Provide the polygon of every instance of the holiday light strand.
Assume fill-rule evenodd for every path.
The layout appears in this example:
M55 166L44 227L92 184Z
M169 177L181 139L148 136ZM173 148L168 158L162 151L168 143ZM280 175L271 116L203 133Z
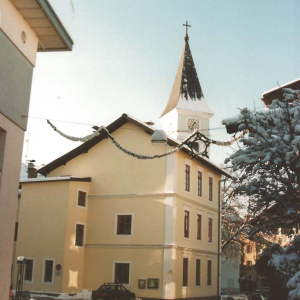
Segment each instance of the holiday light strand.
M54 130L67 139L74 141L78 141L85 142L90 140L95 137L100 135L103 130L115 146L125 153L129 155L138 159L150 159L161 158L172 154L178 152L182 148L188 144L195 142L200 133L203 142L212 143L221 146L227 146L231 145L236 141L242 138L247 132L246 130L238 136L230 140L231 141L222 142L209 139L205 136L197 131L194 132L176 147L174 149L164 153L158 154L151 156L145 155L141 155L128 150L121 146L114 138L109 132L105 126L101 126L92 134L88 135L84 137L76 137L70 136L65 134L59 130L48 120L46 121ZM207 145L205 149L202 153L196 152L191 148L192 156L198 155L203 155L203 153L207 153ZM195 140L192 139L195 138Z

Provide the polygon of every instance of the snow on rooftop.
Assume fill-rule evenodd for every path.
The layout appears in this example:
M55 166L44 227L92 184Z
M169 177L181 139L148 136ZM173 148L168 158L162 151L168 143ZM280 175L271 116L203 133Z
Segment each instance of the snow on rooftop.
M62 181L79 180L79 181L82 180L87 179L87 177L81 177L67 176L63 176L61 177L54 177L36 178L29 178L21 180L20 183L40 182L45 182L58 181Z
M267 94L274 91L281 89L294 83L300 81L300 78L296 79L287 83L283 85L272 89L267 91L262 94L263 97Z
M225 125L233 124L234 123L239 123L237 122L241 121L241 115L240 115L233 117L224 119L223 121L222 119L222 124Z

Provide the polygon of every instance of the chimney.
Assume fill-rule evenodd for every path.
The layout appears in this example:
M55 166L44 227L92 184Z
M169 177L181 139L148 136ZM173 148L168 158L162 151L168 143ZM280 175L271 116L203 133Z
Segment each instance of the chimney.
M37 178L37 169L35 167L34 162L36 161L32 160L28 162L28 168L27 172L28 174L28 178Z
M154 122L151 120L149 119L144 122L144 123L150 126L154 125Z

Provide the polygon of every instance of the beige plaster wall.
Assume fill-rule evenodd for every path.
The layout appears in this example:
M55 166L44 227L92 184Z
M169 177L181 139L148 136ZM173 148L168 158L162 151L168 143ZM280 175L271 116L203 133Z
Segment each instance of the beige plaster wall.
M93 198L89 199L88 219L87 235L86 244L91 244L95 245L100 244L123 244L162 245L164 242L164 227L165 221L164 217L165 211L164 202L164 198L152 196L152 197L101 198ZM128 236L124 236L116 235L116 218L117 214L128 214L132 214L132 235Z
M176 252L175 269L174 276L175 284L176 298L183 298L196 297L213 296L217 295L217 255L204 254L200 252L195 251L181 250L177 250ZM188 258L188 287L182 287L183 269L183 260L184 256ZM212 260L212 286L207 286L207 262L208 258ZM201 286L196 286L196 258L201 259L201 265L200 282Z
M84 182L70 182L69 187L68 206L68 210L66 230L66 236L64 248L63 278L63 282L62 291L67 292L77 292L81 291L83 287L84 267L85 248L83 247L75 246L76 223L85 224L84 243L86 243L87 225L87 213L90 208L91 210L90 203L87 197L86 202L88 206L84 207L78 206L78 194L79 190L87 193L88 196L90 183Z
M130 280L130 284L125 287L135 293L137 297L161 298L162 292L162 270L163 254L162 249L158 249L145 247L100 247L98 248L86 248L85 271L84 285L86 289L92 290L96 289L105 282L112 282L114 278L113 269L113 264L115 261L122 262L131 262ZM146 279L148 278L159 278L159 289L155 290L149 289L138 289L138 279Z
M13 247L14 231L18 200L18 190L20 170L21 163L22 147L24 135L24 131L5 117L4 115L0 113L0 128L6 132L1 134L1 144L5 140L0 149L0 159L2 163L2 169L0 175L0 242L0 299L5 299L8 297L10 284L11 262L13 253Z
M17 10L11 1L7 0L0 0L0 30L2 30L15 45L30 62L34 67L36 62L36 57L38 42L38 38L34 32L26 21L23 17ZM21 40L21 35L23 31L26 33L26 43L23 43L22 38Z
M209 251L216 254L218 250L218 215L217 211L212 211L208 209L178 198L177 201L178 204L177 209L177 228L176 232L177 232L175 241L176 245L204 251ZM184 238L184 211L187 210L191 213L190 214L189 238ZM201 241L197 240L197 214L202 214L202 228ZM213 231L212 242L208 242L208 218L213 218Z
M82 154L53 171L48 176L48 177L65 175L82 176L92 177L93 182L98 184L91 184L89 196L110 195L141 194L154 193L161 193L165 191L166 169L166 158L150 160L139 160L122 152L108 139L102 141L89 150L87 154ZM147 134L140 128L130 123L127 123L113 133L114 138L125 148L139 154L152 155L166 151L166 145L158 146L151 145L151 136Z
M45 183L22 183L22 194L20 202L19 225L19 231L16 251L16 255L34 258L34 268L33 283L28 283L24 282L24 290L42 290L52 292L52 291L59 292L62 288L62 276L54 275L53 284L43 284L43 260L46 258L51 259L55 259L54 265L59 264L64 265L64 250L66 233L68 209L69 190L70 186L69 182L49 182Z
M178 153L178 160L177 167L178 165L177 188L177 192L183 197L188 198L201 206L205 206L214 210L219 210L218 200L219 202L219 182L221 179L221 175L219 174L211 168L195 159L191 160L190 156L182 152ZM187 163L190 167L190 177L191 179L190 192L185 191L185 166ZM197 187L198 169L202 174L202 181L203 179L202 188L202 197L197 196ZM209 188L208 190L209 182L209 177L213 177L213 201L208 201L209 193Z

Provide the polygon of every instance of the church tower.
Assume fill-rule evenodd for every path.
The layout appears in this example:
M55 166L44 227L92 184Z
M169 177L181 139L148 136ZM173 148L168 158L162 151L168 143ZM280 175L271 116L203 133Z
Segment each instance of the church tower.
M197 130L209 137L209 119L214 115L204 98L203 92L199 81L189 45L189 38L187 32L186 32L184 49L183 50L175 80L168 103L160 118L162 122L162 127L169 137L173 138L180 142L189 136L195 130ZM201 145L195 145L195 150L201 151L202 149ZM183 26L190 26L187 22Z

